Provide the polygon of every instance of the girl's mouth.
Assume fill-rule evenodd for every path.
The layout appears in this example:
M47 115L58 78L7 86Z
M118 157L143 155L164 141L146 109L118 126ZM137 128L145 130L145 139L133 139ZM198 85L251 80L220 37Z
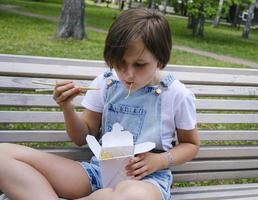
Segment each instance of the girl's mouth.
M134 83L135 82L131 82L125 81L125 85L128 87L126 88L130 88Z

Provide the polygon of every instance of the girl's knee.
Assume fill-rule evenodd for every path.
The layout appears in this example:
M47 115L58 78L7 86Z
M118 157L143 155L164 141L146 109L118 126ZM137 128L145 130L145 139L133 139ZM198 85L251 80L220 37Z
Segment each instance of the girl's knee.
M160 199L160 195L156 193L155 189L151 187L149 187L148 183L140 181L126 180L128 181L123 181L118 184L114 189L113 192L114 196L120 197L118 199L128 200L135 199L133 200L152 199Z
M27 155L28 157L32 155L31 153L28 153L29 148L26 147L21 145L9 143L0 143L0 154L2 157L6 157L10 158L17 159L23 156L24 155L29 154Z
M13 144L9 143L0 143L0 155L4 156L8 156L10 154L11 150L12 148L13 150Z

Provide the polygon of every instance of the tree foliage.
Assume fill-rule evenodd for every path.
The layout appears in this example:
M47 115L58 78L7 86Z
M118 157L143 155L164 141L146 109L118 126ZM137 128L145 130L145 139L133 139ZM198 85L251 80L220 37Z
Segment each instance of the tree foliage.
M204 26L205 20L206 18L214 16L216 14L216 10L218 6L218 2L213 0L191 0L193 1L188 1L188 17L189 15L188 24L188 28L192 29L192 35L195 36L203 36L204 32Z

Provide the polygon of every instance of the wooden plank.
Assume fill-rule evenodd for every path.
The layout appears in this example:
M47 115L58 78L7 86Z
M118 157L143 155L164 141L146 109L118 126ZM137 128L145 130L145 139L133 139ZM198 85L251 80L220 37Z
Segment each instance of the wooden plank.
M59 107L53 99L53 96L51 95L39 94L24 94L4 93L0 93L0 100L1 98L0 105L3 106L12 106L31 107L52 107L59 108ZM81 104L83 97L84 96L77 96L73 101L75 106L78 107L82 107Z
M44 64L58 65L69 66L74 66L93 67L107 67L104 61L102 60L92 60L80 59L62 58L50 57L34 56L14 55L0 54L0 60L3 62L25 63Z
M258 167L257 169L258 163L258 153L255 159L229 159L204 160L197 160L185 163L185 164L179 166L175 166L171 167L171 171L175 173L177 172L181 173L182 172L205 172L210 171L208 172L220 171L224 171L231 170L229 171L246 170L257 170L258 173Z
M63 137L66 133L62 130L0 130L1 141L6 141L4 142L11 141L51 141L52 139L58 141L67 141L67 137L63 138ZM229 131L225 130L211 131L204 131L200 130L199 132L201 141L234 141L232 140L241 141L239 140L248 141L258 141L258 131L253 130L243 131ZM240 149L237 149L233 146L228 146L223 150L230 153L232 147L234 151L240 151ZM215 146L211 146L212 150L206 150L207 152L212 151L219 151L215 149L221 148L222 147ZM247 146L243 146L244 149ZM254 152L254 149L250 150ZM205 146L204 146L206 148L210 148ZM225 153L223 151L222 155Z
M9 123L7 122L14 123L63 123L64 121L63 115L62 112L42 112L44 111L39 112L35 112L31 111L32 112L20 111L0 111L0 123Z
M104 68L96 67L65 66L59 65L22 63L0 62L0 75L11 76L33 77L58 78L84 79L92 79L107 69ZM215 74L192 72L173 72L174 76L178 79L185 83L194 84L204 84L215 85L219 84L222 85L237 85L242 86L240 85L251 86L258 86L258 80L257 76L253 75L242 75L220 74Z
M108 69L97 67L88 67L72 66L68 66L64 67L63 65L54 65L23 63L0 62L0 75L9 76L27 77L48 78L52 78L79 79L84 79L88 80L89 79L93 79L99 74L103 73L103 72Z
M57 80L65 80L63 79L49 79L37 78L33 78L25 77L27 78L21 77L12 77L0 76L0 88L5 89L25 90L31 90L47 88L53 88L53 87L42 85L32 83L32 81L50 82L53 83ZM91 81L87 80L74 80L75 84L79 86L87 86L89 85Z
M257 196L256 195L252 197L238 197L237 199L235 198L230 198L226 200L257 200Z
M196 108L199 110L211 110L218 111L222 110L237 111L258 111L258 101L256 100L231 100L213 99L197 99L196 102Z
M258 123L258 114L204 114L200 113L198 114L197 115L197 119L198 123Z
M258 97L258 87L253 87L227 86L206 85L205 85L187 85L187 89L188 87L192 92L198 96L213 96L215 97L220 96L225 97L223 96L236 97L246 97L244 96L251 97Z
M203 141L226 141L243 140L258 141L258 131L256 130L206 130L208 131L203 130L199 130L200 139Z
M30 111L32 112L26 111L0 111L0 123L33 123L57 123L64 122L63 120L63 116L61 112L36 112ZM203 114L199 113L198 115L197 113L197 119L198 123L258 123L258 114Z
M211 191L198 193L184 194L176 194L174 195L172 194L173 199L178 200L222 200L231 198L237 200L241 199L242 198L247 198L251 197L253 198L258 196L258 190L256 189L246 189L246 190L220 191Z
M9 62L28 63L43 64L62 65L66 66L67 65L89 67L87 66L96 67L107 67L104 61L102 60L94 60L80 59L62 58L52 57L34 56L20 55L16 55L0 54L0 60L3 62ZM253 74L258 75L258 70L254 69L240 68L232 68L209 66L202 66L182 65L168 64L165 69L169 71L195 72L208 73L224 74L255 75Z
M196 181L217 180L233 179L246 178L251 178L258 177L258 171L257 169L255 170L250 170L232 171L227 171L205 172L183 173L178 174L174 173L174 182Z
M52 95L40 94L26 94L4 93L0 93L0 100L1 98L0 105L3 106L13 106L36 107L59 107L55 102L52 97ZM196 108L199 110L208 110L217 111L221 110L238 111L258 111L258 101L256 100L231 100L211 99L197 99L196 102ZM81 102L83 98L83 96L79 96L74 99L74 103L76 107L82 107Z
M0 130L0 142L47 142L70 141L64 130ZM214 159L227 158L250 158L257 157L258 153L258 146L253 145L247 146L248 145L235 146L229 145L231 146L201 146L196 159L205 159L210 158Z
M195 95L200 96L221 96L246 97L258 97L258 87L235 86L222 86L208 85L210 86L204 85L186 85L186 87L190 89ZM24 89L29 90L33 90L41 88L46 88L46 86L43 86L32 84L32 80L48 81L55 82L56 79L31 78L29 77L23 78L25 77L12 77L0 76L0 87L4 89L13 89L20 90ZM90 84L90 80L77 80L76 84L84 86Z
M258 146L256 145L240 145L236 146L230 145L220 145L214 146L216 145L212 146L201 146L201 147L197 155L196 159L202 159L213 158L211 159L226 158L228 159L233 158L250 158L257 157L258 153Z
M170 64L166 66L165 70L169 71L173 71L190 72L208 73L213 74L224 74L241 75L258 75L258 70L256 69L238 68L217 67L213 66L201 66L183 65L172 65Z
M88 161L93 155L91 151L86 147L77 147L79 148L75 148L59 149L58 148L52 149L40 149L43 150L45 152L51 153L64 157L74 160L79 161Z
M240 191L249 190L254 190L258 189L258 183L249 183L247 184L235 184L221 185L203 186L182 187L172 188L171 191L174 195L179 194L186 194L197 193L208 192L227 191L237 191L242 190Z
M62 142L71 141L67 134L65 130L0 130L0 142Z

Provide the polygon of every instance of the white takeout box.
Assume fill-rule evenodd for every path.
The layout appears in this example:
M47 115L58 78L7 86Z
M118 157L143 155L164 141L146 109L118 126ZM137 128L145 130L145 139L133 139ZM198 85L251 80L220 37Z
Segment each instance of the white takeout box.
M155 143L150 142L146 142L135 145L133 143L133 135L129 132L124 130L124 128L118 123L114 123L113 127L111 132L107 132L102 138L102 148L94 136L87 135L86 140L89 147L95 156L99 159L100 163L100 170L103 187L115 187L120 181L125 180L131 179L131 177L127 176L125 166L129 164L129 160L135 155L141 153L147 152L155 148ZM104 154L111 156L110 158L102 159L103 155Z

